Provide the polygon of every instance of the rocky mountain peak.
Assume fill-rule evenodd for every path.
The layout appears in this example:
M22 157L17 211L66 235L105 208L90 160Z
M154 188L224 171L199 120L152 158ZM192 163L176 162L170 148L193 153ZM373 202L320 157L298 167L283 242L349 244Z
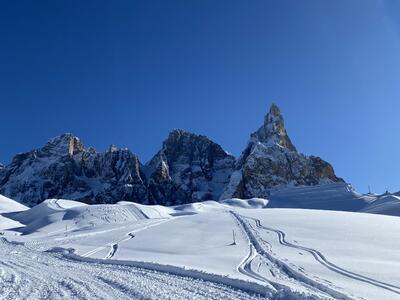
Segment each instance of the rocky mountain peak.
M167 140L176 140L186 135L187 136L192 134L182 129L172 129L167 138Z
M303 185L307 186L335 182L342 182L343 180L335 175L333 167L330 164L318 157L312 156L306 156L298 152L287 134L281 112L277 105L272 104L270 110L265 116L264 123L257 131L252 134L249 142L242 154L237 163L235 172L231 175L229 183L222 194L221 199L234 197L241 198L248 198L259 197L264 198L269 197L272 190L281 189L290 186L294 186Z
M223 150L221 146L215 143L205 136L187 132L180 129L172 130L163 144L161 149L146 166L147 174L150 179L149 186L150 195L154 199L155 203L179 204L203 200L218 199L224 187L229 182L229 177L234 168L235 158Z
M173 129L169 134L167 138L163 143L163 149L170 148L170 147L183 146L183 144L191 144L208 143L212 143L206 136L194 134L195 133L188 132L182 129Z
M251 141L256 142L260 142L269 146L277 145L281 147L289 149L291 151L297 152L296 148L292 143L286 131L283 117L278 106L276 104L272 104L269 111L265 116L264 120L264 124L255 132L251 136Z
M114 144L112 144L108 147L107 152L117 152L119 150L117 146Z
M211 159L210 155L212 154L212 159L222 159L229 155L225 152L221 146L215 143L206 136L200 135L185 131L181 129L173 129L169 134L167 138L163 143L161 151L157 155L161 156L163 161L167 161L171 162L184 157L190 161L190 160L202 157ZM161 161L158 159L158 163Z
M63 198L90 203L114 203L118 201L147 201L147 191L144 174L142 172L142 166L137 156L127 149L120 149L112 145L108 151L101 153L90 147L86 149L77 137L70 133L66 133L52 139L41 148L16 155L11 164L0 170L0 193L22 202L30 206L34 205L48 198Z
M327 183L344 181L335 175L333 167L319 157L307 156L297 152L286 131L283 117L277 105L272 104L264 119L263 125L250 136L249 142L238 160L206 136L192 133L179 129L172 130L164 141L158 153L143 167L138 157L128 149L121 149L112 144L105 153L97 152L93 147L85 148L79 139L71 133L66 133L52 139L41 148L16 155L10 164L4 167L0 164L0 193L31 206L49 198L64 198L90 203L114 203L120 201L131 201L150 204L175 205L205 200L225 199L235 197L242 198L269 197L273 191L291 186L306 185L317 185Z
M85 149L83 145L80 141L79 138L70 133L65 133L52 139L40 150L43 152L48 153L54 155L64 156L68 155L72 157L75 154L83 152Z

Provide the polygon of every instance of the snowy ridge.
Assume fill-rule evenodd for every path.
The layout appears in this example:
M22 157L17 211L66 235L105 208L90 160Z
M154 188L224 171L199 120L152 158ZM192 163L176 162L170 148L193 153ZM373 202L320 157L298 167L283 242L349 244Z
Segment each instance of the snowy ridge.
M269 203L268 207L273 208L296 208L321 209L347 211L359 211L375 200L376 198L372 196L364 195L355 192L349 184L340 182L308 187L304 186L298 187L292 187L282 190L274 192L272 194L269 198Z
M24 225L16 220L13 219L8 216L13 213L23 211L28 209L29 208L15 201L0 195L0 231L3 235L4 234L3 230L8 230L18 228L22 228Z
M26 210L29 208L15 201L1 195L0 196L0 213L14 212Z
M223 200L233 198L268 198L272 191L293 186L311 186L344 181L336 176L332 166L321 158L314 156L306 156L298 152L287 134L279 108L274 103L264 118L264 124L251 135L248 143L238 160L219 145L205 136L190 133L180 129L172 130L162 144L161 148L150 161L143 165L135 154L125 148L120 149L113 145L102 154L91 147L85 148L79 138L68 132L52 139L41 148L16 155L10 164L0 168L0 193L29 206L33 206L49 198L69 199L90 204L111 204L122 201L134 202L143 204L176 205L209 200Z
M387 215L397 216L400 216L400 197L392 194L389 194L385 195L376 197L376 200L372 202L367 206L360 211L362 212Z

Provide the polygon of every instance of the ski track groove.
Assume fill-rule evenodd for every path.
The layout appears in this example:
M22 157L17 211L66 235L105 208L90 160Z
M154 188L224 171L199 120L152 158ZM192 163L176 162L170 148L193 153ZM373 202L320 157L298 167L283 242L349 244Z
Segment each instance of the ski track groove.
M117 240L112 241L114 242L108 243L106 244L91 250L81 255L83 257L90 257L98 252L103 250L109 247L113 248L115 243L117 248L119 243L124 242L133 238L135 233L148 229L154 226L158 226L168 221L170 221L170 219L162 219L164 220L159 220L156 222L149 224L145 226L132 231L126 234L126 236L121 239ZM113 256L115 255L116 249L115 250L111 257ZM107 258L111 258L107 257L108 255L105 257Z
M315 249L293 244L286 240L286 235L283 231L269 227L262 226L259 219L252 218L246 217L255 221L257 227L263 229L276 233L278 237L278 241L281 245L305 251L311 254L317 262L329 269L344 276L370 284L380 288L382 288L400 295L400 287L395 285L376 280L366 276L350 271L338 266L326 259L326 257L319 251Z
M331 299L355 299L333 288L321 283L290 267L288 264L277 258L270 252L271 248L265 249L260 242L265 242L258 237L254 232L254 229L244 220L249 218L242 216L231 210L229 212L238 223L240 227L245 234L250 244L250 251L253 246L255 251L270 264L271 274L278 279L282 279L285 282L295 284L306 289L310 293L316 297L327 297ZM281 289L285 289L290 290L290 287L280 283L269 280L258 274L263 280L263 281ZM245 269L245 273L251 277L257 279L254 275L254 270L251 270L250 274L243 266L243 262L238 268L239 271Z
M110 251L109 252L105 258L105 259L109 259L113 258L119 247L119 244L123 242L125 242L135 237L134 232L130 232L126 235L128 236L124 238L115 243L111 243L110 247Z
M32 250L20 244L9 242L2 238L0 242L0 255L2 259L0 266L0 299L108 299L233 299L264 299L269 296L271 291L267 289L263 290L265 294L260 295L249 289L235 287L224 283L224 276L215 276L215 280L209 280L150 269L123 264L117 264L105 259L105 264L99 260L72 259L61 252L52 251L46 252Z
M293 269L285 259L278 258L272 251L272 245L262 238L248 220L255 222L256 228L276 233L280 245L309 253L320 264L330 270L346 277L381 288L400 295L400 287L371 278L345 269L329 261L320 251L289 242L284 231L264 226L259 219L241 215L232 210L228 211L237 222L249 244L249 252L237 267L238 272L263 283L262 285L255 284L253 289L245 287L252 285L228 284L236 279L225 280L222 275L208 274L204 276L195 275L197 271L193 270L193 275L188 271L183 272L170 270L161 265L132 261L132 265L112 261L121 244L135 237L135 233L163 223L170 219L160 220L129 232L119 239L96 248L78 257L66 256L61 253L41 252L50 248L50 244L42 241L31 241L26 244L9 242L0 237L0 253L4 251L18 260L0 260L0 299L111 299L187 299L189 294L191 298L202 299L264 299L268 294L268 299L353 299L352 296L344 294L325 280L325 284L308 276L302 271ZM57 239L57 246L94 234L88 234ZM108 247L110 252L103 258L108 264L102 263L100 259L89 258ZM128 212L138 219L149 219L145 214L137 208ZM259 272L262 264L266 265L273 278ZM48 278L37 269L48 269ZM61 272L61 276L54 281L54 269L56 273ZM254 292L264 286L264 291L259 295ZM55 200L50 203L64 210ZM252 265L259 261L257 271ZM127 228L122 226L111 230ZM293 284L301 289L293 289ZM78 269L78 275L73 273Z

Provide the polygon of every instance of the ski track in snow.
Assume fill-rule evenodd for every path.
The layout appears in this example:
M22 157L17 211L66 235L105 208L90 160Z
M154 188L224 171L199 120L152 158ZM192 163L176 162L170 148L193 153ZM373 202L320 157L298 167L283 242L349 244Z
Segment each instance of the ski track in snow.
M264 240L259 237L256 232L247 221L248 218L240 215L233 211L230 211L231 214L238 223L248 240L250 245L250 251L248 256L238 267L238 271L253 278L272 286L276 289L289 291L294 290L304 294L305 299L306 295L312 299L354 299L353 296L348 295L339 291L333 287L321 283L312 278L308 277L291 267L286 263L274 256L270 250L270 244L266 249ZM271 276L266 276L258 271L255 271L252 267L252 263L257 258L266 265Z
M277 277L276 271L271 266L271 262L277 264L279 269L288 275L288 283L292 279L298 280L300 285L308 285L311 289L316 288L336 299L346 299L354 297L346 295L336 290L336 288L324 285L298 272L279 259L273 256L271 249L271 245L260 237L252 227L245 219L254 221L257 228L263 230L273 232L277 235L279 243L284 246L304 251L312 255L315 260L323 266L334 272L347 277L352 280L356 280L365 283L381 288L394 293L394 295L400 295L400 287L395 285L376 280L371 278L345 269L331 262L319 251L315 249L291 243L286 240L286 235L284 231L261 225L261 220L254 218L240 215L233 211L229 211L238 222L248 239L250 244L250 250L248 255L238 267L238 271L255 279L269 283L276 288L276 283L263 276L252 268L252 264L257 257L258 254L268 260L267 264L273 277ZM270 250L265 249L266 245Z
M105 258L110 258L114 256L116 251L119 247L119 243L127 241L133 238L135 233L148 229L154 226L157 226L165 222L170 221L170 219L162 219L164 220L159 220L155 222L127 233L125 237L116 241L111 242L96 248L82 255L84 257L89 257L95 254L100 251L104 250L106 248L111 247L111 249L109 253Z
M311 254L317 262L329 269L344 276L370 284L387 290L400 295L400 286L390 284L370 278L366 276L350 271L338 266L326 259L326 257L319 251L315 249L293 244L286 240L286 235L283 231L261 225L260 219L250 218L254 220L258 228L273 232L277 234L279 243L284 246L285 246L305 251Z
M23 243L9 242L4 238L0 238L0 299L217 299L363 299L350 294L343 289L326 280L310 274L274 253L272 249L272 244L262 238L261 232L271 232L275 234L280 245L308 253L320 265L350 280L354 280L393 293L394 298L400 296L400 287L347 270L329 261L319 250L289 242L284 231L262 225L259 219L239 214L234 210L224 210L234 218L244 237L249 243L248 253L237 267L237 271L251 281L174 266L148 262L113 260L121 244L135 238L135 233L168 222L169 218L150 219L137 207L128 211L134 219L141 220L148 219L139 227L125 224L114 228L72 235L55 238L51 240L41 237ZM116 230L121 230L119 237L104 244L95 244L93 249L79 256L60 249L50 249L81 240L94 235L108 233ZM61 210L65 209L56 199L49 202L53 209ZM92 257L97 253L106 249L110 249L103 259ZM47 233L47 238L64 230L61 229Z
M131 239L135 236L133 232L129 232L126 237L120 240L116 243L112 243L110 246L110 250L105 259L109 259L113 258L119 247L119 243L127 241Z
M56 247L60 247L64 245L84 239L88 237L99 235L125 229L130 230L127 234L128 237L123 237L122 239L113 241L104 245L102 245L91 250L86 253L82 254L83 257L89 257L93 255L98 252L110 247L114 244L130 239L134 237L134 233L159 225L170 220L165 218L163 219L149 219L150 222L145 224L141 227L136 228L133 230L128 228L132 228L132 226L126 224L109 229L108 229L86 233L70 234L74 231L70 231L63 237L58 237L53 239L49 239L53 234L58 233L65 231L64 229L57 230L46 234L46 239L42 236L25 242L24 245L29 248L33 250L39 250L44 251ZM74 229L73 226L70 230ZM135 224L132 225L136 226Z
M264 297L221 283L188 277L175 275L171 273L152 270L127 265L111 264L103 264L99 262L88 262L71 259L60 252L44 252L31 250L24 246L8 242L4 239L0 239L0 254L2 258L0 262L0 299L145 299L265 299Z
M115 254L118 248L118 244L116 242L115 244L111 244L111 248L109 252L105 258L105 259L109 259L113 257Z

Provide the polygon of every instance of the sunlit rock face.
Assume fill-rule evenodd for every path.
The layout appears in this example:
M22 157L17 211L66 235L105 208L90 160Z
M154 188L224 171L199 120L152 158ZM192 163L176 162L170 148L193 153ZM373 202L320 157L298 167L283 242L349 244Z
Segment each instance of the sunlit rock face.
M220 198L223 199L235 197L240 198L268 197L273 190L280 189L294 185L315 185L333 182L339 182L343 180L335 175L333 168L330 164L318 157L312 156L306 156L297 152L296 147L292 143L286 131L283 118L278 107L274 103L264 118L264 124L255 132L251 135L247 146L238 160L236 165L236 169L232 175L229 183Z

